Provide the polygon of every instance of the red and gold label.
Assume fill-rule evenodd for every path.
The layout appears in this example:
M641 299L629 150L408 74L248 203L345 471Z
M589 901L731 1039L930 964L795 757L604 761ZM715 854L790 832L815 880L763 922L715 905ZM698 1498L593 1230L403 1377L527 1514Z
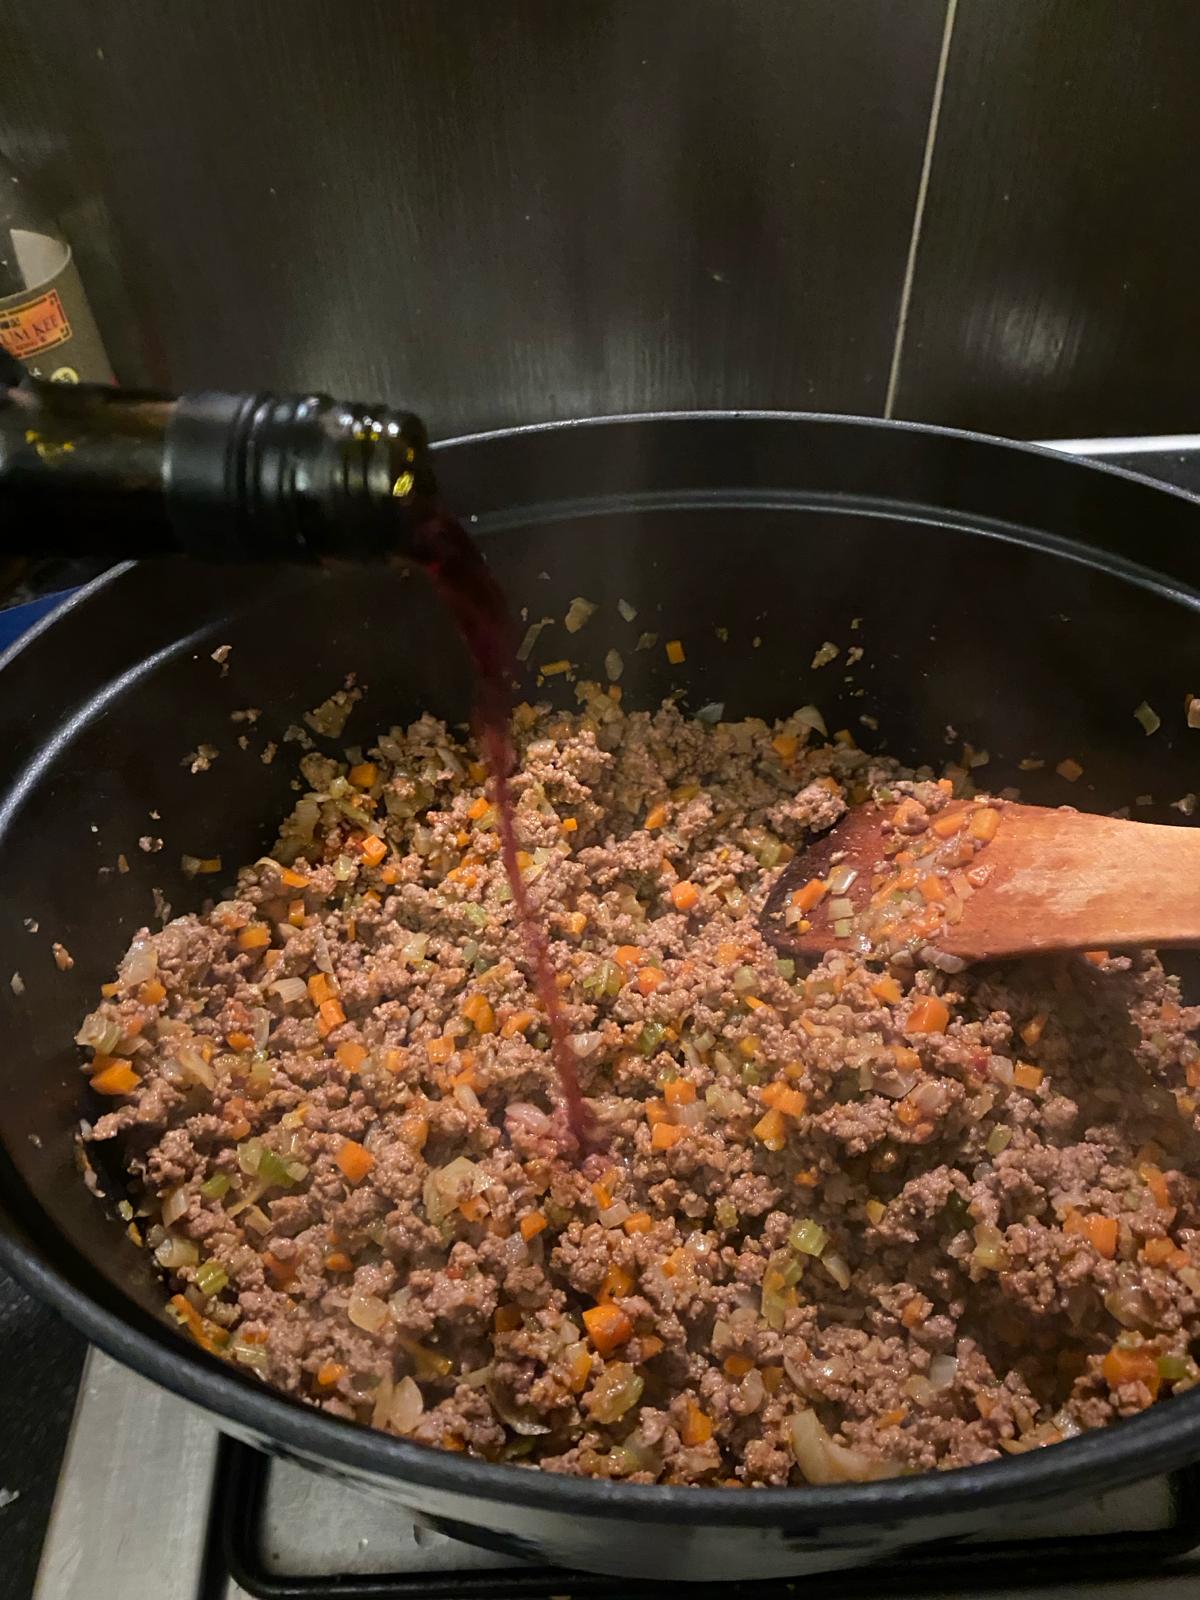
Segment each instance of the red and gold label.
M51 289L14 306L10 305L0 309L0 345L17 358L26 359L65 343L72 337L72 327L58 290Z

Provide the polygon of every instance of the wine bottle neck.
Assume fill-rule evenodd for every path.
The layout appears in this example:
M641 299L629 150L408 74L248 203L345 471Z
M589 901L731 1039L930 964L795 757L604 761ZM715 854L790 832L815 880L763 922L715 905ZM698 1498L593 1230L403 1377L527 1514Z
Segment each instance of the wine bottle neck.
M178 397L99 386L26 382L0 391L0 553L127 556L182 552L213 560L309 559L335 555L358 559L405 553L410 528L436 491L424 426L415 415L312 395L197 393Z

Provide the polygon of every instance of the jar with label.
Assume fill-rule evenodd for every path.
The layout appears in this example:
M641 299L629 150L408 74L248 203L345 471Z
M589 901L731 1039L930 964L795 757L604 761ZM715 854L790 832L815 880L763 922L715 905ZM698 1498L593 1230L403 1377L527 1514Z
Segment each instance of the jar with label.
M70 245L58 225L38 203L26 180L0 156L0 347L18 359L33 376L60 383L113 382L113 375L83 288Z

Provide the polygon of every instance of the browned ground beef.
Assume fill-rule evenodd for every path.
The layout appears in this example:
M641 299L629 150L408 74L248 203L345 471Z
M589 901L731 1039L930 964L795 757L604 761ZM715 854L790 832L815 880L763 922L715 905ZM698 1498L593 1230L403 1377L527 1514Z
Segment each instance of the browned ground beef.
M977 1462L1105 1424L1197 1381L1189 1347L1200 1332L1195 1026L1155 955L1038 960L950 975L924 966L866 970L845 954L794 974L761 939L755 916L783 860L851 803L885 787L937 809L946 797L929 772L905 780L892 762L811 740L800 721L710 726L668 706L628 716L599 689L582 689L578 715L520 709L519 825L603 1151L572 1160L478 768L469 750L431 717L381 740L371 772L309 754L308 785L271 858L241 872L235 897L139 938L86 1034L117 1060L116 1077L92 1139L117 1141L190 1331L290 1394L425 1443L577 1474L684 1483L787 1484ZM915 1000L938 994L950 1010L943 1033L906 1030Z

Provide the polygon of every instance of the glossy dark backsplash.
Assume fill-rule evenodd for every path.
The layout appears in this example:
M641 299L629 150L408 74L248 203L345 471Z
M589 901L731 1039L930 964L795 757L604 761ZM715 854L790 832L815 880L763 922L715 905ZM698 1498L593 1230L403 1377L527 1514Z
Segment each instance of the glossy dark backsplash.
M644 409L743 406L891 414L1030 437L1185 428L1194 409L1200 219L1191 202L1200 126L1191 68L1200 53L1200 9L1189 0L852 0L458 0L259 0L129 0L116 8L78 0L0 0L5 59L0 146L44 183L71 232L113 361L124 381L188 385L320 387L416 405L438 435L541 419Z

